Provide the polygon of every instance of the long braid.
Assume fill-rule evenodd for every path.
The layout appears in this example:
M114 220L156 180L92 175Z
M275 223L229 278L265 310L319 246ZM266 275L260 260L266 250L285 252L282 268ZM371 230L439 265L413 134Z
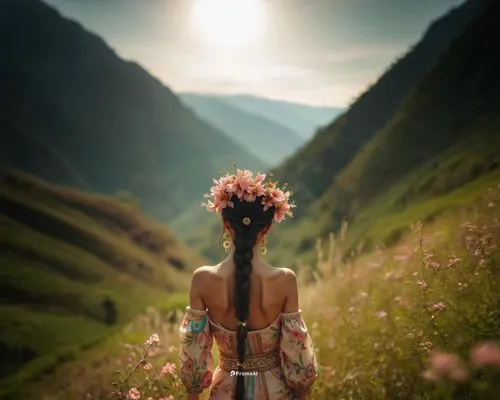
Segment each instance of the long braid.
M269 208L263 212L262 201L262 197L257 198L255 202L251 203L240 201L235 195L230 199L234 203L234 207L227 207L223 209L222 215L229 223L234 232L233 242L234 248L234 254L233 258L235 266L234 305L236 317L239 323L236 335L237 337L237 353L239 366L237 371L242 372L242 365L245 359L246 351L248 328L246 324L249 317L250 305L251 282L253 251L258 235L264 228L272 223L274 212L274 208ZM236 378L236 383L235 400L245 400L245 382L243 374L239 373ZM244 224L243 219L249 219L251 224Z
M249 312L251 285L251 279L253 251L252 250L256 240L257 232L253 229L237 229L234 241L235 250L234 251L235 275L234 300L234 305L237 318L239 322L237 333L237 349L238 361L240 365L238 371L242 371L241 364L244 362L246 350L246 342L248 330L246 323L249 316ZM235 400L244 400L245 385L243 374L237 374Z

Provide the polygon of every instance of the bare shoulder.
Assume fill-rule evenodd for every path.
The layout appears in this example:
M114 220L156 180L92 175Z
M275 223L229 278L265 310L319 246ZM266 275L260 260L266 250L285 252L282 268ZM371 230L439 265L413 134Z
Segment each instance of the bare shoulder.
M194 270L193 275L194 276L200 276L207 275L211 274L215 272L215 267L213 266L201 266Z
M211 278L211 277L215 275L216 271L215 267L211 266L201 266L194 270L192 274L192 285L205 285Z
M282 271L283 276L287 277L289 279L296 279L296 275L294 271L292 269L288 268L278 268L278 270Z
M288 268L277 268L280 272L282 282L288 286L289 284L291 287L295 287L297 281L295 272L292 269Z
M295 272L289 268L273 268L274 275L275 279L275 284L279 291L287 298L293 298L297 297L297 290L298 292L297 284L297 280Z
M283 312L287 313L290 312L295 312L299 310L299 305L298 288L296 275L294 271L288 268L281 268L282 274L282 285L284 292L285 299L283 308Z
M196 269L192 274L190 289L190 306L196 309L205 309L205 304L204 299L208 290L210 292L212 286L210 282L212 281L211 277L213 274L214 268L209 266L203 266Z

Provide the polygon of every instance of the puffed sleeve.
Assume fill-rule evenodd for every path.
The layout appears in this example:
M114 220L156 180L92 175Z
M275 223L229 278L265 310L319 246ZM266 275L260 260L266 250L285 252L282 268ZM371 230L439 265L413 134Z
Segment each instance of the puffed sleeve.
M206 311L198 310L187 307L186 313L182 321L179 329L180 339L180 377L188 393L200 393L211 385L213 372L213 358L212 351L213 339L207 317Z
M301 311L290 313L284 313L282 317L281 340L281 362L285 380L288 387L297 393L310 393L313 385L317 378L319 369L316 355L313 344L305 323L301 315Z

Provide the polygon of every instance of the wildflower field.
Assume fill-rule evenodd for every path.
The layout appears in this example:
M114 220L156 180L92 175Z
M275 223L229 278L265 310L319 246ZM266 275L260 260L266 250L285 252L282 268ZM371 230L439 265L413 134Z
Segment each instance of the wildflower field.
M500 277L498 239L500 235L500 186L490 188L480 202L473 206L449 213L429 224L415 223L411 232L395 246L364 255L353 262L343 262L340 254L346 230L326 244L318 242L316 282L301 284L301 301L304 315L316 347L321 366L320 375L312 395L312 399L500 399ZM174 309L160 311L152 308L104 344L83 354L79 360L61 366L54 374L32 385L22 396L27 399L141 399L168 400L185 398L178 373L178 325L184 310L178 306Z

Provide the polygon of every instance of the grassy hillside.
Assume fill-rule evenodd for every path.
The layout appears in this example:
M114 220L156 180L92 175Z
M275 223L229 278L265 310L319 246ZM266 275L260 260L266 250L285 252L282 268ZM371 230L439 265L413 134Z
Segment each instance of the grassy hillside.
M135 63L122 60L98 37L88 32L78 24L62 17L57 11L39 0L5 0L0 9L0 43L2 47L0 59L0 155L2 162L52 182L112 195L124 190L132 192L147 213L166 220L181 210L186 202L191 202L203 194L205 185L219 170L231 168L233 163L252 168L264 167L263 163L230 138L201 120L174 95L172 91Z
M13 391L26 381L51 370L56 364L75 357L79 350L91 346L119 328L147 306L153 304L175 306L175 293L184 291L188 283L188 273L204 261L178 243L167 230L145 219L133 205L121 203L114 199L82 193L52 185L21 173L9 171L0 175L0 243L2 250L0 257L0 353L2 360L0 375L2 393Z
M297 218L307 214L307 206L323 194L331 184L334 177L349 164L359 151L373 138L375 134L392 120L402 101L419 82L437 63L442 54L450 45L452 41L462 33L466 25L484 9L487 0L470 0L451 11L433 23L419 42L400 59L393 63L377 82L357 99L346 112L318 132L310 142L294 156L274 171L278 180L286 179L296 194L297 210Z
M449 210L437 220L418 225L393 248L376 251L351 263L343 264L337 259L323 257L317 266L324 278L307 292L304 308L309 310L308 320L323 364L321 381L312 397L320 399L345 398L444 400L454 399L499 400L500 364L488 364L483 355L496 356L500 348L499 277L497 268L499 227L498 222L499 211L498 207L500 175L488 183L483 182L483 188L475 191L475 196L468 199L466 208Z
M330 232L339 232L343 221L347 221L351 227L349 252L361 248L365 249L395 241L401 233L401 224L410 224L404 216L406 207L444 195L499 168L500 136L498 132L500 121L496 112L500 104L498 70L500 66L500 52L489 45L491 38L498 36L499 3L493 2L465 30L443 54L438 63L404 99L394 113L393 118L368 141L337 174L331 177L329 187L315 199L311 200L305 214L297 225L279 232L279 253L288 261L300 254L310 257L315 252L315 242L310 239L310 231L319 236L326 236ZM316 167L322 168L329 164L324 161ZM321 182L316 182L319 194ZM401 223L392 225L399 218ZM291 253L289 249L299 249Z
M443 56L439 63L407 97L388 125L373 137L338 176L321 201L324 209L328 208L332 217L328 231L336 229L343 218L366 228L366 221L358 221L358 214L362 211L380 216L380 211L373 204L378 197L378 204L398 201L401 209L407 203L447 191L476 179L483 174L500 167L498 157L500 153L500 119L497 112L500 106L500 80L497 75L500 68L500 51L488 44L492 37L499 35L500 7L497 2L491 4L482 15L474 20L462 35ZM396 199L387 198L387 190L398 184L408 189ZM429 164L426 169L421 170L425 164Z
M285 158L293 154L307 140L288 128L268 118L247 112L227 104L216 97L207 95L185 93L180 95L181 100L191 107L200 117L208 121L251 152L269 166L274 166L284 161Z
M303 315L316 348L321 370L311 397L315 399L432 400L466 399L471 400L499 400L500 366L498 354L500 321L499 308L500 280L497 266L500 208L500 173L496 178L473 188L479 181L470 185L466 207L448 210L434 221L415 225L414 230L403 236L395 247L371 252L353 262L341 262L344 241L332 241L318 257L315 268L319 275L310 285L300 282L300 300ZM23 392L23 399L29 400L47 396L63 400L77 398L107 398L112 390L110 383L116 379L115 370L126 371L130 362L139 362L143 341L152 333L158 333L161 343L148 359L157 371L167 362L177 364L176 374L159 379L160 395L182 398L178 370L178 322L150 310L124 330L78 360L59 367L54 374L47 377ZM156 384L157 374L139 369L131 378L129 385L140 389L143 399L152 395L151 382ZM434 356L441 353L458 355L460 363L438 363ZM478 345L489 352L478 358ZM454 375L457 366L466 374ZM200 399L209 398L207 390ZM214 357L217 361L217 351L215 346Z
M217 262L225 255L222 243L223 226L220 216L214 213L210 213L205 208L200 206L200 202L195 202L176 218L169 223L170 229L190 248L192 248L212 262Z

